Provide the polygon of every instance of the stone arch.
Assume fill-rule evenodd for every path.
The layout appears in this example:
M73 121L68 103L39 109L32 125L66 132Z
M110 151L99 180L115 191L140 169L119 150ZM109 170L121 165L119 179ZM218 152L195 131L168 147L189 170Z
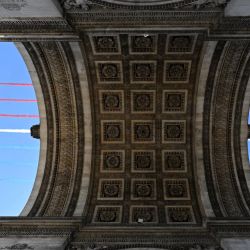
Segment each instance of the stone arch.
M85 66L78 43L56 42L47 42L27 43L17 43L17 46L26 63L34 84L37 97L39 101L39 110L41 118L41 145L39 165L35 183L29 199L20 216L65 216L82 215L87 197L89 183L91 159L92 140L90 103Z
M250 80L249 78L244 96L244 98L242 110L241 123L240 137L241 151L242 162L243 168L247 182L248 187L250 190L250 172L248 156L248 149L247 145L248 133L248 120L250 104Z
M250 102L250 53L248 50L248 54L245 63L244 68L243 66L244 71L242 74L242 79L239 92L237 98L237 102L235 114L235 118L238 122L235 125L235 139L234 137L235 145L234 153L236 159L236 163L239 167L238 168L238 176L241 187L247 203L249 208L250 204L249 201L250 179L250 172L249 167L248 152L247 139L249 138L248 127L248 121Z
M206 173L206 179L210 200L216 217L227 216L232 217L236 216L241 217L248 216L249 212L249 191L247 187L242 166L240 147L240 127L243 96L244 96L246 83L249 78L249 44L247 41L233 42L224 42L220 41L217 45L213 56L206 88L205 97L203 123L203 143L204 161ZM234 54L234 64L232 64L230 59Z

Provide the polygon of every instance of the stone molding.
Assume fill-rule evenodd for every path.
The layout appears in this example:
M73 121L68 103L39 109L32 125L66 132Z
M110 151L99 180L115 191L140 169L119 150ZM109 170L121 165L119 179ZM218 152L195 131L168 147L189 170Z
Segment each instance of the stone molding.
M20 41L24 39L30 41L34 39L37 34L39 34L39 40L52 40L56 38L58 40L79 41L79 31L91 27L104 27L114 22L121 27L135 27L139 21L141 26L152 26L159 25L170 28L174 26L191 27L201 28L208 32L208 35L213 39L220 39L226 37L235 37L236 33L238 38L244 36L249 36L250 18L248 17L224 17L222 8L214 8L216 9L194 10L190 9L182 10L141 10L140 12L131 10L96 9L89 11L77 10L66 11L63 18L38 18L34 19L30 18L10 19L0 20L0 32L8 35L0 37L1 40L9 40Z
M172 1L166 0L150 1L152 0L136 1L132 1L126 0L124 1L116 0L61 0L61 4L64 9L68 11L71 10L80 10L87 11L97 7L107 9L131 9L129 10L138 9L142 10L145 9L159 9L166 10L187 9L197 9L212 8L210 9L221 7L225 7L230 0L178 0Z
M38 73L40 80L45 101L47 119L48 135L46 164L45 169L42 186L34 204L28 216L40 215L55 216L69 214L73 214L76 204L69 201L78 199L83 163L83 158L84 142L81 142L82 147L78 147L77 142L82 141L84 137L83 128L83 120L81 98L80 93L77 89L79 84L78 75L74 68L74 59L69 59L72 57L69 46L65 43L45 42L29 44L25 42L25 46L31 57ZM70 64L68 60L71 60Z
M163 229L154 231L158 233L153 236L155 237L149 236L154 232L148 228L142 231L138 229L134 230L128 229L116 230L115 238L112 230L108 229L104 232L100 230L94 230L90 228L87 229L80 231L74 235L74 239L70 245L71 249L102 249L103 247L106 249L117 249L144 248L152 248L163 249L176 250L180 249L191 250L200 250L198 246L205 250L208 246L215 247L219 247L219 243L207 231L200 228L199 233L195 230L181 231L176 230L174 235L170 233L170 231Z
M35 33L39 33L48 34L52 32L55 34L57 33L61 33L68 34L72 33L72 29L64 18L50 18L46 17L48 18L18 18L20 19L14 18L4 19L0 21L0 32L3 33L11 33L15 32L16 33L20 32L30 34Z
M199 79L199 83L197 88L196 97L196 103L195 110L196 114L195 121L195 126L196 132L194 133L195 141L195 146L196 158L197 174L199 189L200 197L203 209L206 217L214 217L214 213L209 196L208 188L206 182L206 173L204 165L203 144L203 135L202 137L203 129L203 118L204 108L205 96L204 96L210 67L213 56L217 43L216 41L212 41L208 42L204 42L203 49L202 57L202 61L200 66Z
M213 11L202 11L204 12L186 10L188 11L162 11L158 10L152 11L142 10L138 16L138 11L124 11L120 10L112 11L106 11L80 12L78 11L66 13L66 17L70 24L74 27L78 29L83 29L89 27L104 27L113 22L123 27L133 27L138 21L142 25L161 25L165 26L167 21L167 27L176 26L193 26L206 28L211 27L215 24L218 23L223 14L221 9Z
M239 162L235 163L241 156L239 151L236 146L235 141L232 136L239 138L239 132L234 129L234 104L243 102L243 98L237 98L239 82L243 81L242 74L243 66L247 57L249 45L247 41L234 41L236 42L218 43L210 68L205 95L203 133L203 146L207 185L211 202L216 216L235 217L240 217L249 216L249 206L244 202L248 201L249 191L240 187L238 183L242 186L246 179L240 175L238 169L242 169L242 163ZM234 64L231 63L233 55L234 60ZM239 110L236 114L242 114ZM240 93L245 93L242 89Z

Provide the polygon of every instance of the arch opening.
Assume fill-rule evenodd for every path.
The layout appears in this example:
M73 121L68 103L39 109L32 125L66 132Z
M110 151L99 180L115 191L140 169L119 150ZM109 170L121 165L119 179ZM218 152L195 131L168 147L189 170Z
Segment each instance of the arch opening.
M40 141L31 137L30 128L35 124L39 124L40 122L37 97L33 86L31 77L24 60L14 43L10 42L0 42L0 52L1 56L0 65L1 70L0 79L0 168L0 203L1 201L0 212L0 216L18 216L23 209L31 193L35 180L39 158L40 145Z
M248 137L247 141L248 149L248 159L250 165L250 136L249 138L250 133L248 132ZM249 132L250 130L250 112L249 110L248 119L248 130Z

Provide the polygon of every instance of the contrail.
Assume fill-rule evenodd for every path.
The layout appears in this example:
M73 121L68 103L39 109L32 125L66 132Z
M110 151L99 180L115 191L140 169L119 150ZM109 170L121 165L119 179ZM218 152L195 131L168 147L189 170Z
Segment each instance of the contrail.
M0 114L0 117L4 117L17 118L40 118L39 115L34 115L20 114L21 115L15 114Z
M0 129L0 133L30 133L30 130L28 129Z
M18 146L10 145L11 146L5 145L0 145L0 149L2 150L6 150L10 149L15 150L29 150L38 151L39 149L38 147L34 146L35 147L21 146L23 145ZM1 160L0 162L1 164Z
M0 83L0 85L5 86L14 86L25 87L29 87L34 86L30 83Z
M5 98L0 98L0 102L37 102L37 100L33 99L19 99Z

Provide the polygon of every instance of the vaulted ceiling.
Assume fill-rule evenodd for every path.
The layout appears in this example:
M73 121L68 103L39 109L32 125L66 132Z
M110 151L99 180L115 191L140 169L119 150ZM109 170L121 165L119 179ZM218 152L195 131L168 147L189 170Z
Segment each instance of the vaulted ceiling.
M193 95L197 81L196 70L201 50L202 38L196 33L182 33L158 31L149 32L113 33L88 33L84 38L84 42L88 56L88 62L91 82L94 124L93 128L95 132L93 168L95 181L90 191L91 199L89 206L88 219L87 223L103 224L107 223L126 224L138 226L138 219L143 218L143 224L161 225L184 224L201 224L201 219L197 199L194 179L192 139L192 127Z
M71 248L95 248L107 246L111 249L130 247L153 247L175 249L209 249L218 249L221 239L235 233L249 235L250 202L248 165L246 144L248 129L247 120L249 105L250 50L249 31L243 30L250 22L240 19L223 18L224 3L189 1L159 1L155 6L146 1L144 8L128 1L95 1L88 2L63 1L65 19L44 23L34 20L36 27L41 27L38 35L34 29L31 38L30 23L22 24L26 29L21 40L15 38L30 70L34 83L41 87L37 91L42 117L40 126L41 144L41 155L37 178L32 194L22 213L23 225L17 217L12 223L1 219L0 233L15 237L27 233L33 237L49 234L66 238ZM18 35L18 23L5 23L2 28L7 34L14 26ZM239 32L235 35L235 23L238 23Z

